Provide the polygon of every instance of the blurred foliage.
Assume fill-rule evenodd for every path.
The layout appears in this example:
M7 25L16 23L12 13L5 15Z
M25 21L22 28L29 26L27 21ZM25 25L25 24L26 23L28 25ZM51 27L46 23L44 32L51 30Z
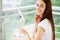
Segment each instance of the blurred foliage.
M60 25L60 15L53 15L54 21L54 22L56 25ZM58 20L57 21L57 19L58 19Z
M59 38L60 40L60 34L57 34L56 32L55 38Z
M59 6L60 8L60 0L52 0L52 5L55 6Z

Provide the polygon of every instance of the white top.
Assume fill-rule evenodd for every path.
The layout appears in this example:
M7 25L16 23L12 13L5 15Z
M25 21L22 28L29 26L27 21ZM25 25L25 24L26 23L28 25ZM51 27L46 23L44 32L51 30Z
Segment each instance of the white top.
M47 18L43 20L38 24L38 27L41 27L45 29L45 31L43 35L42 40L52 40L52 30L51 25L48 19Z

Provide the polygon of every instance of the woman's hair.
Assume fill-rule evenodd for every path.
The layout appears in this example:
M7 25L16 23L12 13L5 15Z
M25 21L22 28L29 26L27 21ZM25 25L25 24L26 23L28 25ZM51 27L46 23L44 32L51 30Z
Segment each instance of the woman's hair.
M52 29L53 33L52 31L53 35L52 34L53 38L52 40L55 40L55 29L53 19L52 13L52 9L51 0L43 0L43 1L46 5L45 12L44 10L43 16L41 20L41 21L46 18L50 21L52 26Z

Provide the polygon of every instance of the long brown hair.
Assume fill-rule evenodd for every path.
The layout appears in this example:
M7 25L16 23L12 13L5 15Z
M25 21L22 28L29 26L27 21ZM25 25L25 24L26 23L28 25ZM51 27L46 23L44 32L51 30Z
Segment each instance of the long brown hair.
M53 35L53 39L51 40L55 40L55 29L53 19L52 13L52 9L51 0L43 0L43 1L46 5L45 12L44 10L43 16L41 20L41 21L46 18L51 22L52 30L53 32L51 33L53 33L52 37Z

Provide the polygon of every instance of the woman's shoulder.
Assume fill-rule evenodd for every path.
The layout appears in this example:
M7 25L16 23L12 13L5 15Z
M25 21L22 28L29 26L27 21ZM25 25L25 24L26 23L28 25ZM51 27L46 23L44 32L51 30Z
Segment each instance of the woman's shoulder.
M51 25L48 19L47 18L43 20L38 24L38 27L40 27L44 28L47 33L47 29L48 31L51 27ZM49 27L48 28L48 26L49 26Z
M41 25L46 26L51 25L49 20L46 18L40 22L39 23L38 25Z
M46 23L44 22L48 23L50 21L46 18L39 23Z

